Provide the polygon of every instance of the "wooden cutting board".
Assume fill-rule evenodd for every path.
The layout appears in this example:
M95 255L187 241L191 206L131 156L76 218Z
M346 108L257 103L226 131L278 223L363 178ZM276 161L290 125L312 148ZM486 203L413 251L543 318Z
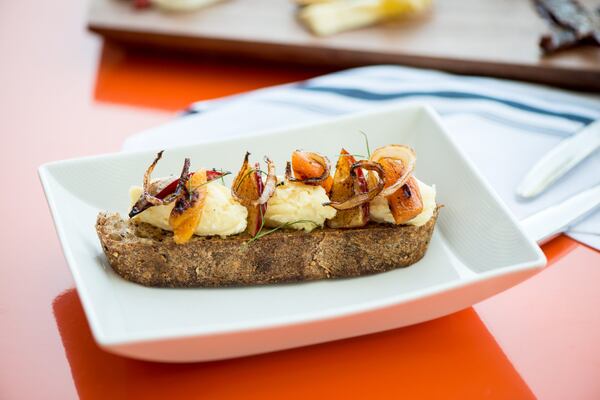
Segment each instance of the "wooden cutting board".
M343 67L387 63L439 69L457 73L496 76L551 84L593 91L600 91L600 48L591 46L576 48L548 57L542 57L538 48L538 38L546 28L544 22L536 15L529 0L434 0L434 7L428 14L421 17L343 33L325 38L318 38L306 31L296 20L296 7L291 0L228 0L191 13L166 13L155 9L135 10L126 0L92 0L89 16L89 29L114 40L132 44L157 46L202 53L223 54L304 64L323 64ZM582 1L588 6L598 6L599 1Z

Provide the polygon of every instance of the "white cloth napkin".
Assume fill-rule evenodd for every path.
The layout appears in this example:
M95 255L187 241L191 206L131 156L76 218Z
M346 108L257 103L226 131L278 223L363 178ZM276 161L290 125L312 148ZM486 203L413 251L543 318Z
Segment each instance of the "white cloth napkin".
M523 218L552 205L600 182L600 154L594 154L557 182L545 193L531 201L520 201L515 194L516 187L525 174L539 158L564 139L600 117L600 97L510 81L476 77L458 76L435 71L395 66L375 66L352 69L327 75L295 84L283 85L216 100L194 103L185 116L167 124L135 135L126 140L122 150L159 149L198 143L212 139L238 136L257 131L312 122L393 103L421 102L432 105L442 117L445 125L453 137L471 158L518 218ZM569 228L568 234L575 239L600 250L600 211Z

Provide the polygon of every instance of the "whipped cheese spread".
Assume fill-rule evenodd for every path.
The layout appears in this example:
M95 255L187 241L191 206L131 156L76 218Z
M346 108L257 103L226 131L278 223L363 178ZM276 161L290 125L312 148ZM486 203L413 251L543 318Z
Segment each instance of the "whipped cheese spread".
M223 237L240 233L246 230L247 209L234 200L231 194L231 190L217 181L212 181L206 185L207 193L200 222L194 232L198 236L209 236L218 235ZM175 203L161 206L153 206L133 218L137 220L166 230L173 231L169 224L169 217ZM132 205L138 200L143 191L142 187L136 186L130 188L130 200Z
M310 222L301 222L292 224L285 227L298 230L303 229L308 232L312 231L315 227L322 227L327 219L333 218L336 214L336 210L329 206L322 206L323 203L330 202L326 192L321 186L317 186L285 181L284 184L277 186L273 196L268 200L265 216L265 225L268 227L277 227L283 224L298 221L312 221Z
M432 217L436 207L435 195L436 195L435 185L429 186L415 178L418 184L423 203L423 208L422 212L412 219L406 222L407 225L422 226ZM370 216L373 221L380 223L395 223L393 216L389 208L388 200L378 195L370 204Z

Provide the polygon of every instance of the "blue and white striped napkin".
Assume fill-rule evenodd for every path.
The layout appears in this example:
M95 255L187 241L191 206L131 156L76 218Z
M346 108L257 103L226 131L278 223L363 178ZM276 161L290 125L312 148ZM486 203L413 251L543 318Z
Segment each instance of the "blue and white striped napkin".
M487 78L458 76L440 72L396 66L374 66L347 70L298 83L269 88L215 100L198 102L192 105L185 116L167 124L130 137L124 144L124 150L157 149L196 143L212 139L238 136L257 131L312 122L384 105L413 102L426 103L434 107L441 116L448 131L475 163L518 218L524 218L575 194L600 183L600 154L593 155L565 176L540 197L531 201L520 201L515 194L516 186L534 163L554 146L596 119L600 119L600 96L580 94L534 85ZM600 211L591 216L570 228L568 235L600 250Z

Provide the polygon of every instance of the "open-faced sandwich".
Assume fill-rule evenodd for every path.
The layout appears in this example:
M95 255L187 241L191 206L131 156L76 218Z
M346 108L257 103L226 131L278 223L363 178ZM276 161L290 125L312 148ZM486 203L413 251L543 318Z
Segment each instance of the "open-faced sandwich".
M265 157L266 172L257 163L251 165L248 152L230 188L226 187L222 178L227 172L200 168L190 173L190 160L186 158L179 178L151 179L151 173L162 155L161 151L144 174L143 187L130 188L131 208L128 220L115 213L99 213L96 227L102 246L112 268L126 279L148 286L182 287L248 285L360 276L412 265L424 256L431 237L439 209L435 200L435 188L418 181L412 174L416 160L415 152L405 145L389 145L376 149L367 159L358 161L343 148L338 156L333 177L328 157L315 152L293 151L283 176L277 176L274 163Z

